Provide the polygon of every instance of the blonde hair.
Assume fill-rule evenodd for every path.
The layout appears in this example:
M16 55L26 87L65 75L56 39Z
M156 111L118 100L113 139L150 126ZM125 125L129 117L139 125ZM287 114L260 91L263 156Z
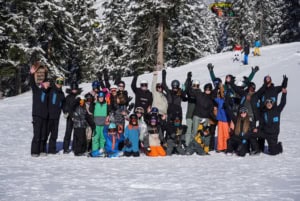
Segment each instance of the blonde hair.
M235 136L236 135L240 135L241 132L246 133L249 131L250 127L250 121L248 113L245 113L248 115L244 118L242 118L240 115L240 113L238 116L234 131ZM241 124L242 120L244 121L243 123L243 127L241 131Z

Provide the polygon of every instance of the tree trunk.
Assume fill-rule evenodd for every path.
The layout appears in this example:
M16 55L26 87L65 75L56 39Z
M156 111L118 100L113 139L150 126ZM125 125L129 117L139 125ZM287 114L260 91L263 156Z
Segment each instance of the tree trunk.
M163 23L162 18L160 18L160 21L158 29L158 37L157 54L157 65L156 69L157 71L162 70L164 62L163 57L163 55L164 51L163 53L164 48L163 41L164 36Z

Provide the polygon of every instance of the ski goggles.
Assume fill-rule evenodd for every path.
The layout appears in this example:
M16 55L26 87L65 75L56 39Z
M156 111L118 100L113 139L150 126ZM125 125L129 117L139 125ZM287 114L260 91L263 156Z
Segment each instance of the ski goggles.
M60 79L57 79L56 82L56 84L61 85L63 85L64 81Z
M108 131L108 133L116 133L116 129L114 128L109 128Z
M267 103L273 104L275 102L271 99L267 99L265 102L265 104L269 104Z

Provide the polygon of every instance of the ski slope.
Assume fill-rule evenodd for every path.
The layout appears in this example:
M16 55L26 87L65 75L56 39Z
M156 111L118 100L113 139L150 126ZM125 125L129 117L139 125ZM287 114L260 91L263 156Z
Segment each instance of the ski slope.
M207 63L213 63L216 76L220 77L224 81L225 74L234 74L238 80L251 72L251 67L258 65L260 69L253 80L260 88L265 75L271 75L275 85L281 85L282 75L286 74L289 78L287 99L287 104L281 116L281 132L278 139L282 142L284 151L282 155L274 156L266 155L239 157L212 152L210 156L172 156L153 158L142 156L138 158L116 158L118 159L75 157L72 153L64 156L60 151L58 155L34 158L30 157L30 147L33 134L31 120L32 93L28 92L21 95L0 100L0 137L1 141L0 152L0 200L28 200L32 201L49 200L97 200L106 201L123 200L127 201L140 200L148 201L161 200L236 200L240 201L275 200L285 201L300 200L300 126L299 122L300 110L300 99L298 86L300 79L300 43L291 43L265 47L261 48L262 56L258 57L249 56L249 65L245 66L238 63L232 63L233 52L229 52L213 55L197 60L187 65L172 69L167 69L167 75L168 85L174 79L184 82L188 71L193 71L193 79L199 79L202 86L211 80L207 69ZM61 148L65 129L65 119L61 116L58 143L58 147ZM133 96L130 86L132 77L125 77L127 91ZM152 73L140 76L138 80L146 79L151 83ZM90 83L80 85L86 93L92 88ZM182 109L186 110L185 103Z

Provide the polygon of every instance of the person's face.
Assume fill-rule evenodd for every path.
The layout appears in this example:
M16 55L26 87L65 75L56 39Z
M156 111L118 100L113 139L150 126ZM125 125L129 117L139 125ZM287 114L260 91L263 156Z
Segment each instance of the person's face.
M143 83L140 85L142 90L147 90L148 88L148 84L144 83Z
M118 86L119 90L123 91L125 87L124 84L119 84Z
M267 109L271 109L273 106L273 101L271 100L267 100L265 104Z

